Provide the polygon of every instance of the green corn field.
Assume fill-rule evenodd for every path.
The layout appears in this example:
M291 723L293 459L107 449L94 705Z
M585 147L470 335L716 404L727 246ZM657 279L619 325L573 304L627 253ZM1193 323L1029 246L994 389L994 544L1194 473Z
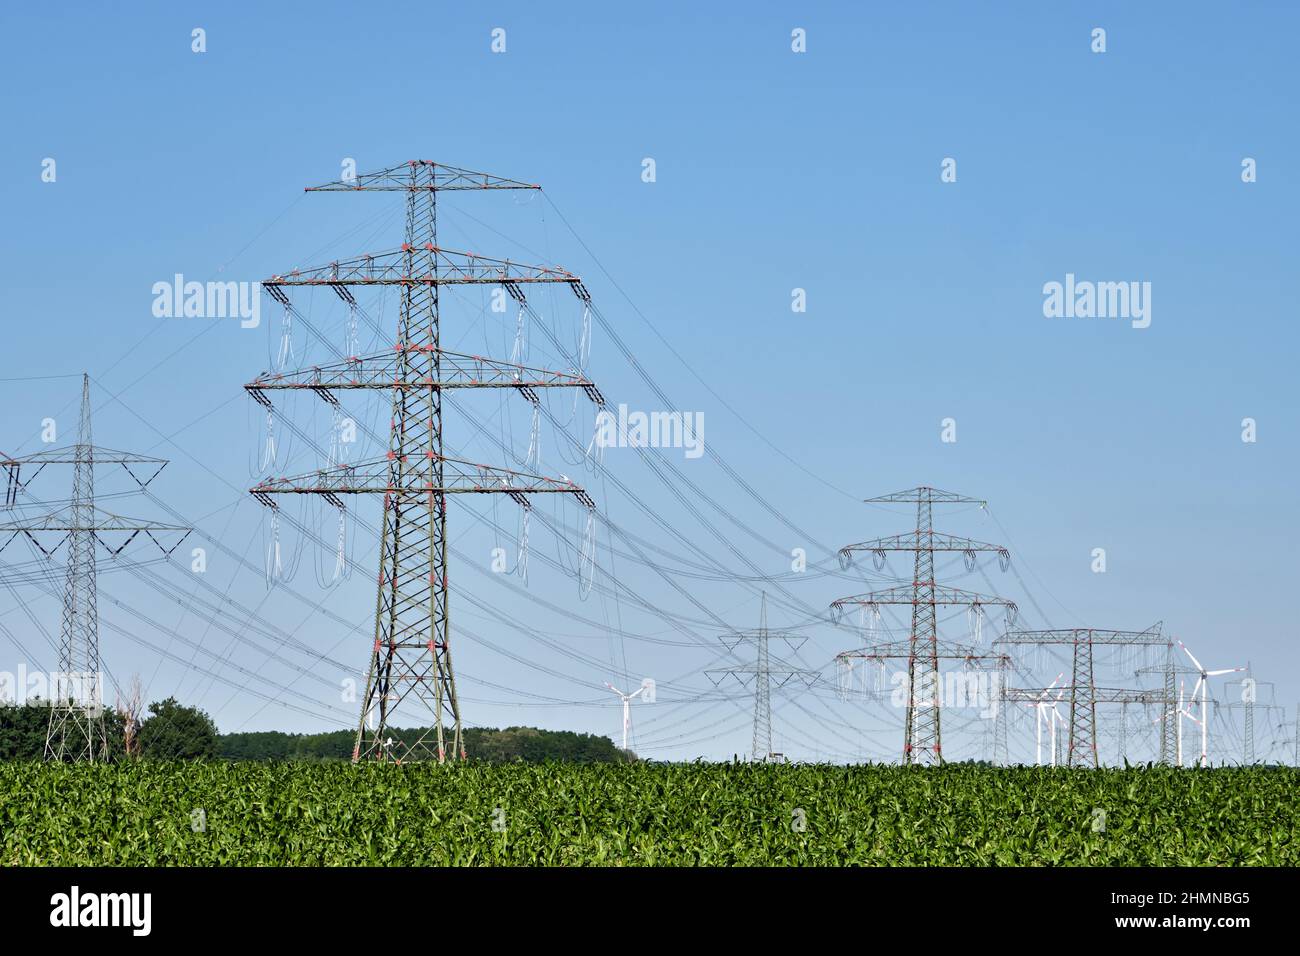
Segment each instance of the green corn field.
M711 764L509 765L409 766L287 763L196 763L143 761L116 765L0 764L0 865L282 865L331 866L376 865L847 865L1300 866L1299 769L1279 767L1179 770L1165 767L1089 770L1034 768Z

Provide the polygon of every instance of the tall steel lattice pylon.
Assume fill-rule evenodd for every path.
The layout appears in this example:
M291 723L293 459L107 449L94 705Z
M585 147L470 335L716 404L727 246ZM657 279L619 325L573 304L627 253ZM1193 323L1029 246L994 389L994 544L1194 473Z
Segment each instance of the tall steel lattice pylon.
M143 491L168 463L164 460L95 446L92 441L89 375L83 375L77 443L71 446L0 461L7 474L6 509L16 507L29 482L49 464L73 465L72 495L66 508L42 516L0 523L0 551L21 534L47 557L52 557L60 544L49 545L51 536L67 544L58 669L53 681L44 756L47 761L92 762L109 759L110 754L103 712L103 672L100 659L96 551L97 542L116 558L141 533L168 556L186 537L191 529L154 522L123 518L100 510L95 501L95 467L118 463ZM168 548L155 535L177 533L181 536ZM31 474L24 482L22 472L25 466ZM115 543L108 540L114 533L121 536Z
M847 568L855 552L872 552L882 567L886 551L914 553L913 584L909 587L897 587L836 600L831 606L837 613L852 605L874 608L887 604L912 607L910 635L905 649L889 654L908 660L908 695L906 705L903 757L905 763L937 763L943 761L940 727L941 693L939 660L949 652L941 653L937 624L937 606L967 606L982 614L983 606L1005 606L1010 614L1015 614L1014 602L936 584L934 577L934 552L962 552L972 570L977 552L997 552L1004 569L1009 566L1009 553L1004 547L933 531L932 513L934 504L974 503L984 506L985 501L925 486L865 500L869 503L915 502L917 508L916 531L846 546L840 550L841 563ZM955 653L963 659L970 653L963 647Z
M1166 656L1162 672L1164 695L1162 718L1160 723L1161 731L1160 763L1173 764L1177 761L1178 743L1178 722L1182 717L1176 713L1178 706L1176 680L1177 661L1174 644L1172 640L1167 643Z
M742 642L751 641L756 645L756 658L754 664L705 672L716 685L727 676L731 676L744 686L751 677L754 682L754 707L751 761L764 761L776 759L772 741L771 692L774 679L778 688L782 687L793 677L797 677L809 685L817 679L817 671L783 666L771 667L770 640L775 639L786 642L795 650L805 640L787 631L770 631L767 622L767 602L765 592L762 597L759 629L737 632L732 635L732 650Z
M458 493L503 493L528 509L528 494L569 493L594 510L593 501L573 482L454 459L444 455L443 391L455 388L512 388L536 406L538 388L579 387L599 406L604 402L594 384L577 371L555 372L451 352L441 347L439 297L443 284L501 285L524 309L528 283L566 283L586 306L591 298L578 277L556 267L528 266L440 248L437 243L437 195L442 191L535 190L538 186L419 159L405 164L307 190L403 192L406 200L406 235L400 249L271 277L261 286L292 315L295 311L285 289L294 286L329 286L355 311L354 287L398 285L402 299L393 351L290 372L265 373L245 388L270 411L269 389L306 389L336 405L335 389L375 389L392 391L390 441L386 459L324 469L308 475L263 480L250 491L264 504L275 508L274 494L314 493L342 509L339 495L372 493L384 496L374 637L353 756L353 760L446 760L466 757L452 663L447 550L447 495ZM391 741L394 713L409 699L432 723L411 739Z
M99 650L96 565L94 529L94 454L91 432L91 413L88 376L83 376L82 398L73 466L73 488L70 507L72 527L67 536L68 546L60 641L60 668L63 675L83 674L90 683L88 699L82 703L61 697L52 707L45 749L46 760L62 760L69 757L75 761L107 758L108 748L102 708L101 668Z

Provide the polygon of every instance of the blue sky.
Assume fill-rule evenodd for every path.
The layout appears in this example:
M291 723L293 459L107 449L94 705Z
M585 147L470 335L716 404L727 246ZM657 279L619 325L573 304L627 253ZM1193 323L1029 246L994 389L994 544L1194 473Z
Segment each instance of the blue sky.
M759 3L723 12L692 5L488 4L469 9L395 3L376 13L336 4L6 7L0 37L7 128L1 151L9 359L0 377L0 450L33 452L45 416L72 427L77 380L19 378L91 373L99 442L172 458L155 492L212 536L260 565L266 518L243 493L265 424L240 388L274 357L280 318L269 306L257 331L227 320L153 318L151 286L172 277L247 280L401 242L401 213L392 196L304 196L301 188L335 179L349 156L364 171L420 157L543 184L546 198L456 197L440 221L444 245L558 263L583 275L602 312L680 409L704 413L707 443L816 543L835 546L908 528L907 509L869 509L856 500L924 483L989 499L991 517L966 510L937 525L1011 546L1018 575L989 574L1038 626L1142 627L1161 619L1211 667L1250 663L1290 709L1300 693L1292 619L1297 424L1293 394L1295 177L1296 11L1288 4L820 4ZM470 606L456 652L469 724L526 723L617 734L617 702L600 684L656 676L664 690L634 715L639 750L663 758L748 752L745 692L720 701L705 673L720 635L656 570L616 556L610 571L697 636L696 645L661 618L597 594L580 603L574 581L534 561L528 592L601 621L623 621L622 636L566 618L484 576L452 571L482 601L527 620L539 633L523 634ZM340 674L319 661L294 699L315 717L243 691L247 669L274 678L280 665L120 571L101 586L218 655L208 663L227 685L115 632L102 637L113 673L153 675L150 695L198 698L224 729L311 728L349 709L327 688ZM753 627L766 588L773 624L807 624L806 610L873 585L818 574L785 582L798 599L755 577L629 450L610 450L606 461L646 510L591 473L587 483L614 521L677 555L682 533L723 567L718 580L675 579L735 627ZM359 535L356 576L340 588L320 589L305 566L292 586L360 629L305 615L305 605L247 571L213 562L208 579L247 608L359 668L369 643L374 544ZM901 713L886 706L845 703L825 691L775 694L777 746L800 757L895 757ZM672 460L778 551L710 512L764 575L787 575L791 548L828 558L744 494L715 463ZM1042 286L1070 274L1089 280L1151 282L1152 322L1044 318ZM589 371L611 399L650 410L655 400L598 328ZM496 440L527 446L527 411L488 395L480 404L490 437L463 423L463 446L490 460ZM508 357L514 327L468 309L453 335L468 350ZM801 663L822 668L855 638L823 623L805 627ZM0 592L0 619L26 634L20 597L57 633L57 603L27 590ZM576 303L547 297L543 310L564 339L578 335ZM484 560L497 538L457 515L465 553ZM320 298L311 304L323 330L342 330L342 312ZM545 472L572 468L543 430ZM304 401L297 420L319 437L327 418ZM564 558L564 547L534 525L531 547ZM387 413L363 401L357 411L382 432ZM120 511L159 518L149 502L122 502ZM166 570L179 592L192 592L185 568ZM0 635L0 669L22 654ZM793 28L807 30L807 53L791 52ZM957 182L940 182L941 161L956 159ZM790 311L793 288L807 290L807 312ZM957 442L940 441L942 419L956 419ZM1257 161L1258 181L1242 183L1243 158ZM1106 29L1106 52L1090 51L1093 28ZM206 30L207 52L191 52L193 28ZM1258 441L1240 440L1245 417L1256 419ZM57 161L57 181L41 182L44 158ZM516 528L516 515L498 502L497 523ZM1106 549L1107 573L1090 570L1097 547ZM656 182L641 181L644 158L656 160ZM506 30L506 53L490 49L496 27ZM317 362L299 329L295 355ZM289 472L317 466L306 447Z

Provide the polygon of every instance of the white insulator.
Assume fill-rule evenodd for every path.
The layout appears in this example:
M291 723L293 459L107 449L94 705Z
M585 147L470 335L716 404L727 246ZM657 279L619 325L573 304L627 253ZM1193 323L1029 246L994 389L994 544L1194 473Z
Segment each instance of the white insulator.
M582 547L580 553L578 572L580 597L585 599L589 594L594 582L595 554L596 547L595 528L595 514L594 510L589 509Z
M270 527L271 537L268 547L266 567L268 585L283 579L283 569L281 557L281 550L279 532L279 516L277 510L272 510Z
M274 433L274 412L268 408L266 418L266 441L260 466L264 470L269 468L275 463L277 456L276 443Z
M578 354L579 370L585 370L590 356L591 340L591 311L589 305L584 305Z
M522 305L517 313L516 334L511 354L511 362L515 364L521 364L524 360L527 351L525 337L525 311Z
M281 326L281 339L279 352L277 358L277 367L283 369L290 358L294 356L292 341L292 311L286 307L283 316Z
M349 307L349 316L345 341L345 357L350 358L356 356L359 351L359 332L357 306L354 302Z
M337 582L341 577L346 575L347 570L346 553L346 511L340 507L338 518L338 532L337 537L336 560L331 582Z
M530 432L530 440L525 462L527 467L536 468L540 466L540 409L538 405L533 405Z
M517 563L516 570L520 577L527 583L527 574L529 550L529 529L531 509L525 507L523 511Z

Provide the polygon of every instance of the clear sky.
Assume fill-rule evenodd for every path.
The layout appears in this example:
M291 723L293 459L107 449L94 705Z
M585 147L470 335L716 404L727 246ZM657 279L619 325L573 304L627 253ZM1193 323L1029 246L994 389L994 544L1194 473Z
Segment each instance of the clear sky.
M1250 664L1292 719L1300 690L1293 610L1298 422L1294 398L1298 10L1290 3L743 4L386 4L382 8L316 3L9 5L0 14L5 364L0 371L0 451L38 452L45 417L73 436L79 378L90 372L98 443L172 459L151 490L200 531L173 563L102 572L103 658L118 681L139 672L154 700L170 693L210 710L223 730L337 728L356 721L337 686L364 666L371 639L378 503L357 502L352 578L325 588L335 557L282 528L284 561L301 552L296 578L267 589L268 520L244 490L260 475L266 420L240 386L277 361L282 310L267 298L256 330L231 319L155 318L152 286L172 279L244 281L401 243L401 200L393 195L303 195L302 188L337 179L350 158L363 173L418 157L543 184L542 196L452 196L439 216L443 246L561 265L583 276L600 311L677 409L705 416L704 442L764 500L755 500L712 456L654 455L679 471L661 477L633 449L606 450L607 475L566 450L560 424L585 446L593 425L586 401L550 396L538 471L580 477L601 505L597 585L584 601L572 576L583 516L574 505L545 505L530 526L529 581L490 572L491 548L517 553L518 508L507 499L459 505L452 516L456 661L466 721L620 733L619 701L602 686L659 682L655 704L633 703L635 749L653 758L722 757L751 750L748 692L704 673L731 663L722 627L755 627L764 590L773 626L798 627L803 644L772 648L781 661L821 672L812 689L794 680L773 693L775 748L802 759L896 759L902 712L885 701L838 700L833 657L863 638L818 618L832 599L912 577L904 555L840 575L833 548L910 528L907 507L867 507L859 499L924 484L987 499L990 508L939 512L936 527L1010 547L1012 571L941 560L944 581L1017 600L1028 626L1142 628L1160 620L1211 668ZM0 554L10 579L0 596L0 669L55 665L58 573L17 542ZM475 461L526 455L530 415L517 396L459 396L449 414L449 443ZM1123 319L1044 316L1044 284L1083 281L1149 283L1149 327ZM516 326L472 291L450 296L444 318L450 348L509 359ZM303 397L284 407L302 434L277 421L281 475L319 467L331 423L324 404ZM596 322L588 370L612 402L649 411L664 407ZM552 333L571 348L582 333L577 300L549 292L533 298ZM329 292L295 298L325 339L343 347L347 314ZM372 297L362 345L390 345L396 300ZM954 715L952 753L983 756L987 729L969 712ZM23 515L67 495L66 473L39 475ZM528 363L563 368L567 360L539 328L529 328ZM388 412L373 395L348 406L373 435L386 435ZM290 365L328 361L328 349L297 326ZM124 497L103 506L136 517L168 518L155 501ZM1149 756L1152 713L1128 716L1134 756ZM1224 760L1237 751L1239 711L1214 718ZM1012 755L1033 759L1033 723L1018 713ZM1023 663L1041 687L1066 665L1051 656ZM311 509L298 516L335 541L331 514ZM945 620L945 637L971 639L965 611ZM191 545L209 551L203 583L188 569ZM1115 755L1115 710L1105 712L1103 750ZM809 570L791 572L793 548L807 550Z

